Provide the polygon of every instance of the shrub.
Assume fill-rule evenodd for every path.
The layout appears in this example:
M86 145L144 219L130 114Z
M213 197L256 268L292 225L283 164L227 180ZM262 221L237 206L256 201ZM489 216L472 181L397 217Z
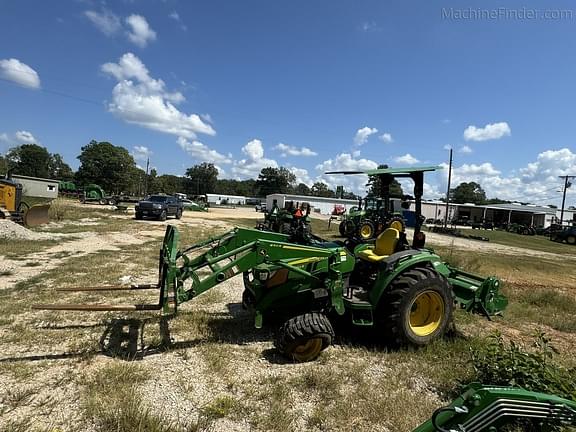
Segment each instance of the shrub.
M509 386L518 386L527 390L553 394L567 399L576 400L576 368L569 369L556 363L553 358L558 352L551 343L551 339L541 332L536 332L534 342L530 349L513 341L505 342L500 334L496 334L490 337L488 343L482 347L476 352L472 352L472 361L477 381L485 384Z

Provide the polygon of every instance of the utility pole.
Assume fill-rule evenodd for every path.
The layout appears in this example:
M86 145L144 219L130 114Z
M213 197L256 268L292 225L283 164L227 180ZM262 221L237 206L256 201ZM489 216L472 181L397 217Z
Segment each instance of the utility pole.
M144 195L147 196L148 194L148 180L149 162L149 157L147 158L146 171L145 180Z
M560 225L564 224L563 223L563 218L565 206L566 191L571 185L570 181L568 180L576 178L576 176L571 176L565 175L567 176L559 176L559 178L563 178L564 180L563 196L562 201L561 212L560 221Z
M453 150L451 147L450 149L449 166L448 183L446 197L446 205L444 221L444 228L447 228L448 220L449 204L450 198L451 176L452 169L453 155Z

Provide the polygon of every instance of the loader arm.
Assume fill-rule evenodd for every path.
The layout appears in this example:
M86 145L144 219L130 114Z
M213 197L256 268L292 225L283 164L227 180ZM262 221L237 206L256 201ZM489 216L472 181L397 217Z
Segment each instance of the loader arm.
M502 426L520 419L531 419L551 425L576 425L576 402L552 395L529 391L516 387L484 386L476 382L466 387L463 393L449 405L435 411L431 419L419 426L412 432L468 432L497 431Z
M159 289L159 300L157 304L118 305L97 304L93 305L69 304L37 305L35 309L66 310L112 310L116 311L153 310L161 310L165 314L175 313L179 305L194 298L221 283L239 274L253 270L263 264L274 268L283 269L302 278L266 291L259 304L255 304L255 323L257 328L262 325L262 315L263 311L284 299L288 301L291 297L306 298L326 298L330 308L340 314L344 314L343 294L343 273L351 271L354 266L354 258L341 247L332 247L312 246L290 243L288 235L251 229L237 228L222 235L197 244L182 251L178 250L178 230L174 227L168 225L159 258L159 278L157 284L134 285L127 287L65 288L64 291L86 291ZM266 282L266 274L262 271L258 277Z

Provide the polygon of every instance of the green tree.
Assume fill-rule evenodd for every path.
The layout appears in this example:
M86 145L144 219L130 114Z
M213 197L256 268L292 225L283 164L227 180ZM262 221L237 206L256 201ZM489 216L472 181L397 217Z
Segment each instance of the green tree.
M455 203L463 204L464 203L483 204L486 200L486 196L485 192L479 184L475 182L470 182L468 183L464 182L460 184L455 188L450 190L451 201Z
M275 193L287 193L292 190L292 186L296 180L296 176L289 170L283 167L278 168L268 167L262 169L255 184L259 196L266 196Z
M314 183L311 189L311 193L313 196L324 197L335 197L335 192L329 189L328 185L322 182L317 182L315 183Z
M35 144L24 144L10 149L6 155L6 157L8 168L12 173L20 175L47 178L51 176L49 165L50 165L51 157L50 153L45 148Z
M0 175L6 175L8 170L6 158L2 156L0 156Z
M116 146L108 142L99 142L92 140L89 144L81 148L81 153L78 157L81 164L75 176L79 183L84 184L94 183L99 185L108 193L116 193L125 192L132 188L139 179L134 177L138 175L134 159L124 147Z
M218 178L218 171L214 164L204 162L204 163L191 167L186 170L186 175L188 178L188 184L187 188L188 193L196 195L202 195L215 192Z
M370 176L368 184L369 188L368 195L378 197L382 196L382 187L381 180L379 176ZM390 184L390 196L399 198L404 194L401 186L399 182L394 178ZM379 165L377 169L383 169L389 167L386 165Z
M163 193L172 195L177 192L181 192L186 191L185 185L186 179L183 177L172 175L165 174L157 177L154 182L154 189L149 189L149 193Z
M51 155L48 164L49 174L50 178L62 180L70 180L74 178L74 173L69 165L65 162L60 154L56 153Z
M310 187L303 183L299 183L294 189L294 193L300 195L308 196L312 194L311 193Z

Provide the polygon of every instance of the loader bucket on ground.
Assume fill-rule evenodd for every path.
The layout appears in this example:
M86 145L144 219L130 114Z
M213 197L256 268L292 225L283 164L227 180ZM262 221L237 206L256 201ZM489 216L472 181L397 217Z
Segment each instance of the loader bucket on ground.
M23 218L24 225L28 227L32 227L48 223L49 221L49 212L50 204L38 204L31 207L24 213Z

